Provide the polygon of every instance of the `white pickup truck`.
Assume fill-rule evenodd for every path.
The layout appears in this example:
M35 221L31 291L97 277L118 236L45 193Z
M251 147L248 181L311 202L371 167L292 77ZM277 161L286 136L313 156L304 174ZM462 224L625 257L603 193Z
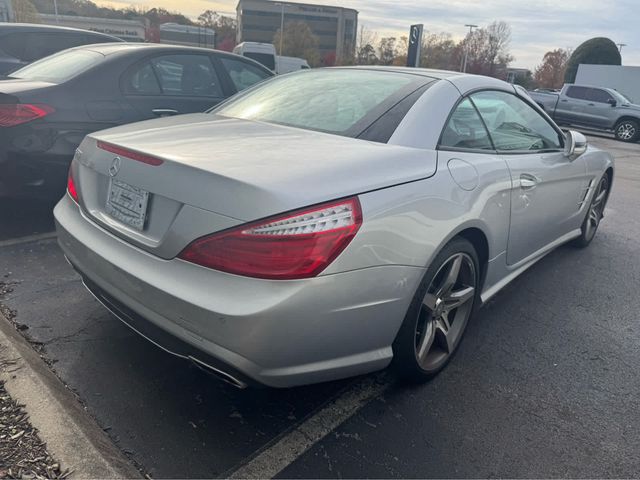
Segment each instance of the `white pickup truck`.
M640 105L633 104L631 100L615 90L607 88L568 84L566 84L559 93L536 91L529 92L530 97L543 108L557 123L584 127L606 131L612 131L617 139L626 142L634 142L640 139Z

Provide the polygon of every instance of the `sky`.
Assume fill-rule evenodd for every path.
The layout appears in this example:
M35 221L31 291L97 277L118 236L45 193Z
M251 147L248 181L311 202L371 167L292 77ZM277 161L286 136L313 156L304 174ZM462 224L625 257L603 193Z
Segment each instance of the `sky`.
M323 4L353 8L359 11L359 25L377 33L378 37L407 35L410 24L423 23L426 31L433 33L447 32L457 39L462 38L467 32L466 24L485 26L496 20L504 20L512 26L511 51L515 58L512 66L534 69L541 61L545 52L558 48L574 48L587 39L597 36L606 36L618 43L628 44L622 49L623 65L640 65L640 0L426 0L305 0L304 3ZM97 4L121 7L130 6L161 7L182 13L194 19L203 11L210 9L222 14L235 16L236 0L95 0Z

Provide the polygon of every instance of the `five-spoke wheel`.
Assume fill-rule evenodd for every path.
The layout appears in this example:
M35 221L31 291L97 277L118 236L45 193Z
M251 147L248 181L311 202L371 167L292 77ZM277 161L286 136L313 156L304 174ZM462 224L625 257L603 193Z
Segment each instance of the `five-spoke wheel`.
M427 272L409 310L394 344L394 358L400 374L413 380L425 380L437 374L448 362L458 346L474 308L478 285L478 259L475 249L469 241L463 238L454 238L436 257Z
M601 221L604 215L604 211L608 197L609 189L609 177L605 174L600 180L592 197L592 200L581 228L581 236L576 239L574 244L580 247L585 247L589 245L595 236Z

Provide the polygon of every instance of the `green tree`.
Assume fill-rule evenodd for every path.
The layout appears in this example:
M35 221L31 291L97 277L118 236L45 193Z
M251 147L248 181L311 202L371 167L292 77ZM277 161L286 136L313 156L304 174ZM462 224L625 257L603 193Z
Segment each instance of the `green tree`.
M316 67L321 65L321 59L319 49L319 40L312 32L307 23L299 21L285 23L282 45L282 55L302 58L306 59L310 66ZM273 37L273 42L279 55L279 50L281 33L280 28Z
M576 78L578 68L580 64L617 65L621 65L621 55L616 45L612 40L602 37L597 37L586 41L575 50L568 61L565 76L565 83L574 83Z
M14 13L14 17L16 22L25 23L40 23L39 15L36 9L30 0L12 0L12 5Z

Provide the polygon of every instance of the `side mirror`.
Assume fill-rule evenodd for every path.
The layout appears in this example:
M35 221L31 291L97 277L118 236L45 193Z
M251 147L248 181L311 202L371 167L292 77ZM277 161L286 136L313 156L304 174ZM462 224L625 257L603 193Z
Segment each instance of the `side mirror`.
M588 141L586 137L582 134L573 130L569 130L565 136L565 150L564 152L565 156L573 160L577 158L586 152L588 145Z
M607 100L607 103L611 105L612 107L616 107L617 105L617 101L615 99L611 99L611 98Z

